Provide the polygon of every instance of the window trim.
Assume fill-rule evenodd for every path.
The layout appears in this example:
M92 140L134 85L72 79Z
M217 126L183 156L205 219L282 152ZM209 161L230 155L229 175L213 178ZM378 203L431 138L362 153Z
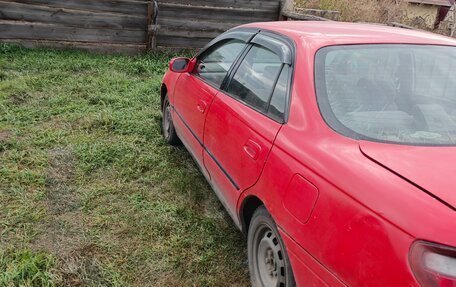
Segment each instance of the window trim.
M259 29L251 28L236 28L229 30L216 38L212 40L195 55L194 58L198 58L203 54L207 52L207 50L211 49L212 47L220 42L228 40L238 40L242 41L247 44L251 43L250 42L260 31Z
M292 94L295 70L296 44L291 38L277 32L265 29L243 27L241 28L234 28L221 35L210 42L198 53L193 57L196 59L205 53L209 49L221 41L232 40L238 40L245 41L245 47L234 62L227 74L220 87L217 87L212 83L192 72L189 74L199 79L204 83L217 90L229 96L245 105L270 119L283 125L288 123L290 112ZM291 70L288 76L287 91L284 115L282 120L277 120L266 113L240 100L239 98L229 94L226 90L227 82L230 81L238 67L242 62L246 55L252 47L251 43L255 36L260 35L260 34L273 39L286 46L289 50L291 64L289 64ZM241 34L250 35L248 40L239 37ZM273 90L275 92L275 85Z
M281 34L274 34L268 31L260 31L248 44L249 47L241 55L238 59L238 61L233 67L232 71L226 76L229 76L223 83L221 87L223 93L250 108L274 121L283 125L288 122L290 105L291 105L291 100L292 86L294 75L294 55L295 47L293 42ZM249 52L254 46L262 47L271 51L279 56L282 62L282 66L273 86L273 88L269 97L268 106L266 110L264 111L239 98L239 97L230 93L226 90L240 66ZM289 65L291 71L288 76L284 115L280 120L268 114L268 111L271 100L274 93L279 79L285 65ZM285 56L277 54L278 48L274 49L268 48L272 45L276 45L279 44L289 48L289 59ZM262 43L270 38L271 42L266 46L253 41L253 40L261 34ZM293 45L289 45L290 41ZM291 62L291 64L285 63L287 62ZM283 52L282 48L279 49Z
M290 54L291 58L290 71L288 81L288 86L285 111L284 114L283 124L288 123L290 112L292 96L294 83L294 79L296 63L296 43L289 37L274 31L269 30L265 29L260 32L262 34L270 37L280 41L286 44L290 50Z
M250 42L258 45L268 49L275 53L280 59L283 63L290 65L291 65L291 53L290 49L286 44L281 41L269 36L260 33L256 35L255 36Z

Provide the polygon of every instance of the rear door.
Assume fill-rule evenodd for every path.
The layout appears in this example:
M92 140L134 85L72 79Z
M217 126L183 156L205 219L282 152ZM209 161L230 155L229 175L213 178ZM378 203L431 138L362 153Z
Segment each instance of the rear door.
M197 62L195 66L195 70L191 73L185 73L180 76L176 84L174 94L174 111L180 137L194 157L203 166L203 131L205 118L209 107L213 100L214 96L218 93L222 83L231 67L246 46L246 41L241 39L227 38L219 41L197 57Z
M291 47L276 38L259 33L252 41L249 49L245 52L242 60L234 68L222 91L214 99L207 115L204 133L204 143L205 147L204 162L206 167L210 172L212 185L233 217L236 213L236 206L238 198L241 192L255 184L261 173L276 136L285 120L291 74Z

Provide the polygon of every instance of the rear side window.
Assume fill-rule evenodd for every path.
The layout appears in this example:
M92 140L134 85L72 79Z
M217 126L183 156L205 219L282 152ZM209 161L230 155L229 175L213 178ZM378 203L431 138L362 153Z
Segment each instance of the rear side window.
M228 40L210 49L199 57L195 69L194 73L205 80L209 82L218 88L220 87L229 70L236 59L245 47L245 43L240 40Z
M268 108L268 115L273 118L279 121L284 119L285 112L287 100L287 95L290 71L290 66L284 64L282 70L278 80Z
M283 64L278 55L262 46L254 45L244 59L233 77L226 90L228 93L238 98L250 106L263 112L267 111L270 99L278 77L281 72Z

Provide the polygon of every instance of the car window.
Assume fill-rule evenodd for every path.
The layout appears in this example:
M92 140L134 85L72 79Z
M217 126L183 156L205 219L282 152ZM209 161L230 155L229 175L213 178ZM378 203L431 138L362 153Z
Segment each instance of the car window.
M456 90L456 81L450 79L454 79L454 72L456 68L456 59L454 57L448 57L448 54L439 54L435 55L434 51L429 51L425 49L416 49L414 58L417 71L415 75L416 78L415 83L415 94L422 96L426 95L430 97L434 97L442 99L455 99L454 94Z
M288 83L290 70L290 66L284 64L282 71L278 80L268 108L268 115L279 121L284 119L284 115L286 106L287 98Z
M242 51L245 46L244 42L240 40L229 40L210 49L199 58L196 65L194 73L200 77L215 85L216 87L220 87L227 73L236 59Z
M230 94L238 98L249 105L261 111L266 112L269 105L269 101L277 79L282 69L283 64L278 55L271 51L263 47L254 44L235 73L226 90Z
M456 47L424 45L379 45L359 45L326 47L318 51L316 59L316 88L320 109L327 123L334 129L345 135L366 140L383 141L414 145L456 145L456 82L453 71L456 67Z

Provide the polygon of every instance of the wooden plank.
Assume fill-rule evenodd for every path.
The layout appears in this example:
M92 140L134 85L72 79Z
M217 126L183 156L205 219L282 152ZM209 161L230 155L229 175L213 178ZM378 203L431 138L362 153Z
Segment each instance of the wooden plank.
M110 13L98 13L62 8L55 8L28 4L0 1L0 19L5 20L13 20L33 22L51 23L86 28L99 28L122 29L130 29L143 30L147 28L146 18L142 17L127 15L122 15Z
M221 22L217 22L205 20L194 20L190 21L186 19L166 18L159 18L158 22L160 27L168 27L178 29L183 29L199 31L215 31L220 33L225 31L231 28L242 24L241 22L225 23Z
M201 38L212 39L224 32L222 31L211 31L188 29L182 29L170 27L162 26L160 26L158 30L158 37L166 36L171 37L178 37L197 38Z
M119 0L12 0L15 2L29 4L41 5L51 7L60 8L64 8L82 10L96 12L108 12L125 14L138 16L143 17L147 16L147 1Z
M201 48L203 47L213 39L203 38L191 38L183 37L167 36L163 36L163 35L157 38L157 45L158 47L179 48Z
M22 22L6 21L0 20L0 39L16 39L39 40L68 41L93 42L100 43L123 43L144 44L146 40L146 31L102 29L89 29L74 27L69 27L52 24L42 24L26 22Z
M246 23L260 21L273 21L279 18L278 12L269 10L251 9L238 9L218 7L210 7L192 6L162 3L159 6L159 17L195 19L202 20L214 20L224 22L229 22L238 21Z
M75 42L55 41L31 40L4 39L3 39L0 39L0 42L14 43L23 46L27 48L34 48L43 47L59 49L70 49L83 50L96 53L109 54L120 54L135 55L145 51L145 45L133 44L118 44L96 43Z
M189 5L198 6L226 7L237 8L260 9L267 9L273 11L279 11L280 4L280 0L219 0L160 0L159 3L168 3Z

